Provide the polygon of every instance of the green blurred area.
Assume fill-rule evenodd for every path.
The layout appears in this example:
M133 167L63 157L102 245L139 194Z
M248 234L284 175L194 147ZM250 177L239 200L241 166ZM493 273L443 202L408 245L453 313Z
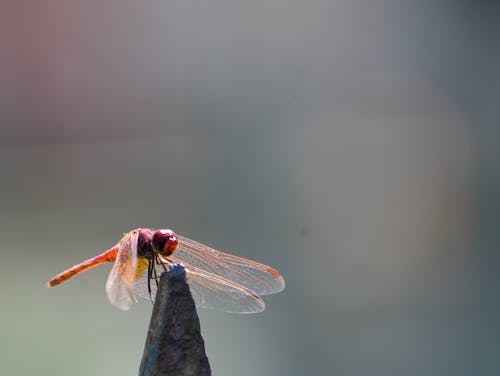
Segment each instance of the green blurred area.
M214 375L493 375L499 373L499 285L500 137L498 95L500 89L499 8L494 2L289 1L251 2L154 2L150 3L54 1L47 3L23 0L0 5L0 230L2 240L0 270L0 374L5 375L137 375L152 306L145 300L124 314L106 301L104 286L110 266L101 266L51 290L44 283L57 273L112 246L128 231L136 227L169 228L208 245L271 265L286 277L286 291L266 298L267 310L257 315L236 315L200 310L201 325Z

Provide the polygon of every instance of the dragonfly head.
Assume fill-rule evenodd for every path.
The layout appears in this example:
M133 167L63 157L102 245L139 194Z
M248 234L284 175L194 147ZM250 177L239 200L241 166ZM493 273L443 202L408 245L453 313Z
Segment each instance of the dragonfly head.
M162 229L154 232L152 242L152 244L154 251L165 257L170 256L175 250L177 246L178 242L176 234L172 230L166 229Z

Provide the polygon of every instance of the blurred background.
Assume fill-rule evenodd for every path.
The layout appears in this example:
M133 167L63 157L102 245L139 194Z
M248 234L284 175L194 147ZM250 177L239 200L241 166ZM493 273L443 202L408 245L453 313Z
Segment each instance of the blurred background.
M55 274L114 245L126 231L138 227L167 228L223 250L270 264L283 273L288 283L285 292L265 298L268 309L259 315L236 315L200 310L202 329L214 375L496 375L500 373L499 225L500 221L500 137L498 96L500 92L500 8L495 1L388 1L274 0L243 2L219 0L203 1L57 0L46 2L19 0L0 4L0 232L2 240L0 270L0 367L4 375L137 375L152 306L143 300L128 313L117 311L106 299L104 287L110 265L94 269L55 289L45 289L45 282Z

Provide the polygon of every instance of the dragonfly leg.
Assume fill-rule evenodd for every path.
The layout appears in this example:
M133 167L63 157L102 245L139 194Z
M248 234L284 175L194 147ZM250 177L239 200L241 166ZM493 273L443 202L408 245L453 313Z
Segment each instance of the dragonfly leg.
M161 264L162 268L163 266L164 271L168 271L167 267L166 267L164 262L159 258L157 259L157 263Z
M151 291L151 281L153 265L153 262L150 260L148 264L148 277L147 275L148 283L148 291L150 300L153 304L153 301Z
M155 260L153 257L152 262L153 265L152 270L152 280L153 278L155 282L157 287L158 287L159 283L158 281L159 277L157 274L157 273L156 269L154 265L155 264Z

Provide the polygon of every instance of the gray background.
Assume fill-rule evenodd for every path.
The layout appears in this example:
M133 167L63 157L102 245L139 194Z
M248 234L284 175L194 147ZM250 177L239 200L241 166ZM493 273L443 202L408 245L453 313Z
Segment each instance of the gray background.
M17 1L0 4L0 232L1 236L0 289L0 370L4 375L137 375L151 309L150 303L143 301L126 314L109 305L103 290L109 266L97 268L58 288L46 289L44 284L51 276L112 246L124 232L137 227L167 227L210 245L275 266L287 279L287 290L268 299L265 313L250 316L199 311L208 353L215 375L496 375L500 373L499 279L500 137L498 97L500 92L499 8L494 1L263 1L187 0L136 2L128 0L68 1Z

